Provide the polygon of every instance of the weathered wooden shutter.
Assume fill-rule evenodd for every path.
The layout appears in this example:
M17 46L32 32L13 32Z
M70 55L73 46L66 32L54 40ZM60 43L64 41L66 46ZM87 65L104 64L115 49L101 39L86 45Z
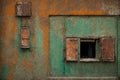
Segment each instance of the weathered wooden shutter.
M76 61L78 58L78 38L66 38L66 60L69 61Z
M31 16L32 14L32 7L30 6L32 6L31 2L17 2L16 5L16 15L19 16Z
M115 55L115 39L113 38L101 38L101 49L102 47L101 51L101 55L102 61L114 61Z
M30 32L29 27L22 27L21 32L21 48L29 48L30 46L29 42L30 40L29 41L30 37Z

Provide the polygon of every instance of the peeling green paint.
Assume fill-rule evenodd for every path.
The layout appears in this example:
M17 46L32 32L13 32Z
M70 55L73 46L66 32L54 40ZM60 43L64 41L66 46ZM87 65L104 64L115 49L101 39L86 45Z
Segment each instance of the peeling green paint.
M117 42L118 45L117 46L118 50L117 48L118 56L118 76L120 79L120 43L119 45L120 39L120 15L117 20L118 20L117 25L118 23L118 29L117 27L118 32L118 36L116 37L118 37Z
M0 79L3 80L7 80L8 75L10 71L10 66L8 65L4 66L2 66L1 70L0 74L1 72L1 76Z
M95 36L93 37L108 36L116 36L116 27L115 29L116 25L116 18L114 17L69 17L65 18L65 25L67 29L66 36L70 36L79 37L79 36L82 37Z
M63 63L64 59L64 53L63 55L64 51L64 46L63 48L64 44L64 41L63 43L64 39L64 35L61 34L63 34L64 22L64 18L58 17L56 18L50 18L50 56L49 57L50 61L51 73L49 74L54 75L64 75L64 61Z
M34 52L35 56L33 59L33 65L34 63L33 70L33 79L34 79L38 80L42 78L43 79L45 79L46 73L45 64L46 66L45 62L45 58L44 47L43 32L43 31L40 26L40 19L39 18L41 17L37 16L35 18L35 35L36 33L35 38L36 38L35 41L36 42L35 45L35 54Z
M36 34L36 43L37 41L36 46L36 52L43 54L44 54L44 49L43 44L44 46L43 42L44 44L43 39L43 32L40 27L40 21L38 16L35 18L36 24L35 28L36 26L35 30Z

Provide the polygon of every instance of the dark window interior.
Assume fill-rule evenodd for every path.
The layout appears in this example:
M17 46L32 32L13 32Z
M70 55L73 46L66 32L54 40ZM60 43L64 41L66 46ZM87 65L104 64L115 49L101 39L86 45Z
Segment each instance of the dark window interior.
M95 49L96 43L94 42L81 42L80 45L80 49L81 47L80 51L81 55L79 56L82 58L95 58Z

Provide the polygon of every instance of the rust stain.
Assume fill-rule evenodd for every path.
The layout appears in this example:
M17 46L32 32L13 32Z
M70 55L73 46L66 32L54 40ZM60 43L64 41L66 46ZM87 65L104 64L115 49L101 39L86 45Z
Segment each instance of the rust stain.
M100 10L96 11L86 10L81 10L79 11L71 11L70 13L73 15L103 15L106 14L102 11L98 11Z
M46 64L47 72L48 74L50 70L49 67L49 58L48 60L49 53L48 55L49 51L49 42L48 44L49 40L49 27L47 26L43 26L42 29L44 33L43 39L44 41L44 49L46 57Z
M27 61L25 58L21 63L21 64L26 70L27 71L31 71L33 66L33 65L31 61Z
M47 11L47 6L48 0L41 0L41 7L42 5L41 10Z
M7 15L13 16L11 15L15 15L15 3L13 2L11 2L11 4L6 5L4 9L6 10L4 10L7 17Z
M68 0L65 0L65 4L67 5L68 4Z
M40 13L39 11L39 16L41 16L42 17L40 27L40 29L42 29L44 33L43 37L44 43L44 48L46 59L46 70L48 74L49 72L49 60L48 58L49 54L48 56L49 50L48 52L49 48L49 44L48 46L49 42L48 44L49 38L49 32L48 34L49 30L49 29L48 25L49 27L48 23L49 17L48 19L49 12L47 4L48 4L48 0L42 0L41 2L41 6L42 6L40 10L42 11Z
M14 55L12 59L11 58L9 62L10 68L10 72L8 76L8 80L14 80L14 73L15 65L17 62L18 56L19 58L18 50L16 49L14 53Z
M49 10L49 15L58 15L59 13L59 11L57 10Z
M14 41L15 43L14 38L15 37L17 32L16 25L16 20L13 16L12 18L12 14L14 16L15 11L14 8L14 3L12 3L7 5L4 7L4 14L5 16L3 18L3 23L4 21L3 26L4 24L3 28L4 27L2 32L2 36L0 37L2 37L4 41L2 42L4 42L2 46L4 46L4 49L2 50L6 50L7 49L8 51L8 46L10 50L12 48L9 46L14 45ZM17 49L13 49L13 47L11 51L13 50L14 51L13 54L14 54L13 57L10 58L8 62L7 60L9 59L4 60L2 65L4 64L5 65L10 65L10 71L8 76L8 80L14 80L14 66L17 62L18 57L18 53ZM2 57L0 59L6 59L4 58L9 57L5 52L5 51L3 52L6 54L2 54L0 57ZM8 16L9 15L11 16Z
M50 14L48 12L48 7L47 6L48 0L41 0L40 5L43 7L40 7L39 16L46 17L46 15Z
M35 57L35 53L34 52L31 54L33 59Z
M82 10L77 10L73 11L75 10L70 10L69 12L63 13L59 13L59 10L49 10L49 13L48 11L49 15L61 15L59 14L66 15L102 15L107 14L105 12L101 10L97 10L93 11L92 10L88 10L82 9L84 10L80 9ZM48 15L48 14L47 14L47 15Z
M36 9L37 5L37 2L32 0L31 2L32 4L32 8L36 11L37 11L37 7ZM33 13L33 12L32 11L32 13Z
M8 29L4 29L4 33L6 33L3 38L4 41L3 41L4 42L2 46L4 46L4 49L3 49L4 52L1 52L5 54L2 54L3 59L5 59L4 61L3 61L4 63L3 63L4 65L10 65L11 69L12 72L14 68L14 64L16 60L15 57L16 55L15 54L17 54L17 51L13 52L14 56L13 57L10 57L8 56L9 54L7 55L7 53L6 53L7 51L4 51L4 50L10 50L10 51L14 51L14 48L11 47L11 46L14 46L15 43L15 37L17 33L17 29L16 29L16 21L14 21L14 20L10 19L11 21L8 21L8 25L5 26L9 27ZM13 74L10 71L11 75ZM9 25L10 22L11 24ZM5 58L7 58L6 60ZM10 33L8 34L8 33ZM8 60L10 60L8 61ZM12 22L12 23L11 23ZM9 26L10 26L10 27ZM8 33L7 32L8 32ZM14 59L14 60L13 60ZM12 76L11 77L12 77Z
M12 26L12 31L11 29L12 35L16 36L14 35L16 35L18 31L17 28L17 24L16 20L14 20Z
M4 7L4 11L5 13L3 14L7 16L4 16L3 20L4 18L3 23L4 21L3 25L4 23L4 28L2 32L3 39L7 42L5 44L3 45L7 47L11 46L12 43L13 45L14 39L15 35L16 36L17 31L16 24L17 26L15 17L11 17L16 15L14 15L15 11L15 7L14 3L12 3L7 5ZM9 15L11 16L8 16ZM9 33L11 34L8 34ZM7 40L9 41L6 41Z

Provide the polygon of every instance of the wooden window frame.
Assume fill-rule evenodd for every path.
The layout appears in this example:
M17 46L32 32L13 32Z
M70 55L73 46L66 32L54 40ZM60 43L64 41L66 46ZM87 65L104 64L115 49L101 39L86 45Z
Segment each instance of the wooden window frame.
M68 50L65 49L65 57L66 61L74 61L87 62L114 62L115 60L115 46L116 48L115 44L116 40L115 42L115 38L113 38L111 39L114 39L114 43L113 41L114 45L114 49L113 53L114 51L114 56L113 60L108 59L104 60L106 59L102 59L102 53L103 55L102 48L103 48L101 43L103 42L101 40L104 38L110 38L112 37L105 37L93 38L89 37L91 38L87 37L88 38L73 37L67 37L66 36L65 41L66 42L68 41L66 41L67 38L70 38L73 39L71 38L76 39L79 41L77 41L78 43L78 48L77 57L78 55L77 59L71 59L71 60L66 58L66 54L67 52L66 51ZM95 58L80 58L81 53L80 52L80 48L81 50L80 45L81 41L84 42L96 42L96 46L95 49L96 47L95 51L96 50L95 54ZM65 43L65 46L66 48L66 43Z
M79 60L81 62L99 62L100 61L99 56L97 50L100 49L100 46L98 46L99 42L99 38L95 37L86 37L88 38L83 37L81 38L80 39L80 43L83 42L95 42L95 46L96 44L95 49L95 58L82 58L80 56L81 54L81 52L79 56L80 58ZM80 49L81 51L81 46Z

